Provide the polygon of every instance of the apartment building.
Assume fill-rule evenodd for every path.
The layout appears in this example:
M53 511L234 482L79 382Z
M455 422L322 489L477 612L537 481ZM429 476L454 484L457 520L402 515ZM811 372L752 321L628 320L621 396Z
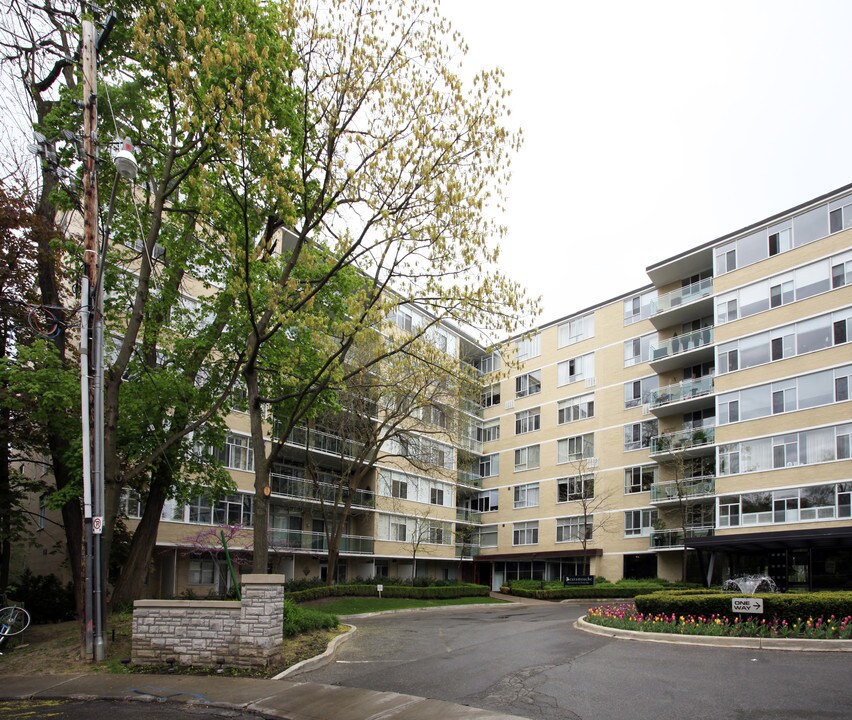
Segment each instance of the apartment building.
M610 578L657 576L713 583L745 573L768 573L784 589L852 586L852 404L848 401L852 362L852 186L848 186L648 267L649 285L572 314L505 344L502 355L516 357L519 366L484 389L482 491L470 504L481 516L478 576L496 587L514 578L553 579L594 575Z

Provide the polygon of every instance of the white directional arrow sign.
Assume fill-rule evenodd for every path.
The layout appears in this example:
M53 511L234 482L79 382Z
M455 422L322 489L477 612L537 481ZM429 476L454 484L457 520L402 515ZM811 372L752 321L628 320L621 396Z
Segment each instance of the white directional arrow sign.
M732 611L738 613L746 613L763 614L764 610L763 599L755 598L732 598Z

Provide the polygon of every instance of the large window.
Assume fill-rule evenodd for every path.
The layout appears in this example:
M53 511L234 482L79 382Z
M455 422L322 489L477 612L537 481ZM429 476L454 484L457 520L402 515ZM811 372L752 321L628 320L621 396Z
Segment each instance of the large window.
M513 524L513 545L517 546L522 545L538 544L538 531L539 533L538 521L531 521L529 522L521 522Z
M659 387L659 378L656 374L643 379L628 382L624 384L624 404L625 408L629 408L648 403L651 393Z
M519 398L539 393L541 390L541 371L537 370L519 376L515 378L516 392L516 397Z
M213 507L212 502L209 497L203 496L199 496L192 499L188 504L188 518L190 523L209 524L212 522Z
M652 485L656 482L658 469L656 465L644 465L625 468L624 473L624 490L625 494L630 494L650 491Z
M494 420L477 427L477 440L480 442L490 442L498 440L500 437L500 424L499 420Z
M533 358L540 355L540 334L536 333L532 337L524 338L516 341L516 359L520 361Z
M539 483L529 483L527 484L515 486L513 493L514 495L514 508L516 509L539 506Z
M594 337L595 332L594 325L594 315L590 313L558 325L558 347L560 348Z
M646 335L628 340L624 342L624 367L629 367L644 362L648 362L651 358L651 348L658 338L656 332Z
M852 483L842 483L778 489L773 491L760 491L720 497L718 501L718 523L720 528L744 526L795 523L809 521L827 521L851 517L852 513L850 502L852 495Z
M497 547L498 543L498 526L496 525L484 525L478 528L478 547Z
M646 536L650 535L654 524L657 518L657 510L632 510L625 512L625 536Z
M658 434L658 421L655 419L637 423L634 423L624 426L624 451L630 451L649 447L652 438Z
M213 519L213 523L219 525L240 525L248 527L253 524L253 497L247 493L239 493L234 495L230 495L218 501L214 509Z
M561 439L557 441L557 464L572 462L587 461L594 458L594 433L585 434Z
M500 383L498 382L487 387L482 391L481 398L481 405L485 408L497 405L499 405L501 400Z
M481 457L479 463L479 473L480 477L491 477L499 474L499 454L496 453L487 455Z
M594 498L594 475L590 474L589 475L575 476L559 479L557 482L557 502L562 502L588 500Z
M470 502L471 509L476 512L488 512L495 511L499 509L498 501L499 497L498 489L482 490L478 497L472 498Z
M557 384L560 386L582 380L591 381L595 378L594 357L594 353L590 353L564 361L559 362L557 366Z
M594 417L595 411L594 392L584 395L559 401L557 408L558 414L558 424L564 424L587 419Z
M533 445L523 448L519 448L514 451L514 471L517 472L537 468L540 466L540 445Z
M252 472L254 469L254 461L250 438L246 436L242 436L231 433L227 433L223 447L215 451L215 455L220 462L227 468Z
M624 326L629 325L651 316L655 310L657 298L657 290L651 290L638 295L634 296L625 300L623 304L624 316Z
M515 434L522 434L539 430L540 428L541 412L540 407L522 411L515 414Z
M592 540L593 532L593 515L587 515L585 516L574 516L561 518L557 518L556 523L556 542L579 542L583 540Z
M723 374L847 343L852 336L852 308L846 308L829 314L812 318L796 323L738 339L718 346L717 373Z

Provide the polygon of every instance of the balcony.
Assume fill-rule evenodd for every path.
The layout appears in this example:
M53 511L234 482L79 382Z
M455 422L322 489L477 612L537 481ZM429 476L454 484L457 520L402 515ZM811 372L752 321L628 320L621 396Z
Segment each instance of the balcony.
M661 505L669 503L676 503L683 499L685 500L715 495L715 476L709 476L687 478L678 482L674 481L659 483L654 483L651 487L650 503Z
M457 522L472 524L481 524L481 513L463 508L457 508L457 513L456 518Z
M291 552L316 554L329 552L325 533L295 530L285 530L271 529L269 535L270 552ZM338 551L342 554L369 555L374 553L374 538L365 536L343 535L340 539Z
M316 483L307 479L276 473L270 473L270 485L272 493L277 496L307 501L333 503L340 487L334 483L320 482ZM375 505L375 497L372 491L357 489L353 491L343 487L341 502L345 502L347 495L351 495L351 508L373 509Z
M655 372L660 373L688 365L697 364L713 358L714 352L713 344L714 340L713 327L707 327L701 329L673 337L650 347L650 365Z
M460 398L459 400L458 407L461 411L478 418L483 418L483 406L477 401L472 400L468 398Z
M483 478L476 472L459 469L457 471L457 484L477 489L481 489L483 484Z
M706 398L714 392L714 378L711 374L703 377L686 381L660 388L651 392L648 397L649 408L658 417L689 412L709 404Z
M478 556L480 553L480 547L465 544L455 546L455 557L461 559L469 559Z
M651 321L657 329L681 325L685 322L712 314L712 308L713 278L706 278L690 285L676 289L658 297L655 303Z
M650 547L653 549L683 549L684 545L684 533L682 529L666 529L662 530L655 530L651 533L650 540ZM686 538L707 537L714 535L714 527L710 526L694 526L686 528Z
M458 445L461 450L466 451L473 454L480 455L482 454L483 443L475 438L465 434L460 434L458 437Z
M296 426L287 438L287 443L296 445L340 457L346 456L350 458L361 457L364 451L364 445L355 441L346 439L333 434L318 430L309 430L303 426Z
M711 454L715 441L715 427L708 426L655 436L651 438L650 456L672 456L680 453L684 453L691 457Z

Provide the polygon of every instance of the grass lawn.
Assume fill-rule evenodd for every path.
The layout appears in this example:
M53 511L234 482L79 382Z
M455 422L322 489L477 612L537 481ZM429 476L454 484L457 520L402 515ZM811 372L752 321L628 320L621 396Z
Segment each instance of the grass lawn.
M364 597L338 597L303 603L308 607L312 607L336 615L351 615L385 611L431 607L456 606L463 605L504 603L505 601L486 596L484 597L469 597L442 599L421 599Z

